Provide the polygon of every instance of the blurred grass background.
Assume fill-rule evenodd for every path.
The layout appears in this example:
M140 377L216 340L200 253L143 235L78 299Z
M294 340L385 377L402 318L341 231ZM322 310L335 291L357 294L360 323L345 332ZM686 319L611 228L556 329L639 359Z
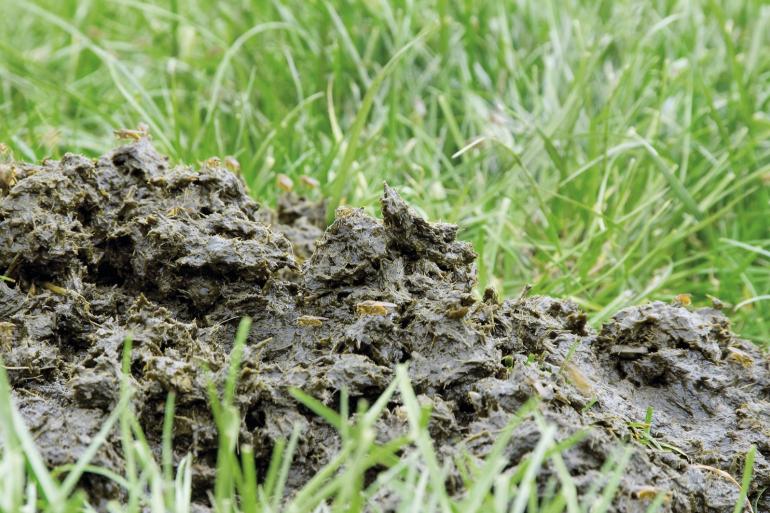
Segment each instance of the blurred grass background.
M480 282L513 295L529 282L537 293L574 298L597 324L621 307L690 292L696 305L710 304L709 294L724 301L739 333L758 342L770 342L770 8L761 1L546 1L542 0L328 1L170 1L164 2L63 0L35 3L0 0L0 138L18 159L37 160L71 151L97 156L115 145L112 129L148 124L157 146L179 164L234 154L255 199L273 204L279 172L294 178L300 192L369 207L374 214L383 180L397 187L412 204L430 218L458 223L479 253ZM297 177L309 174L321 182L320 190L302 190Z

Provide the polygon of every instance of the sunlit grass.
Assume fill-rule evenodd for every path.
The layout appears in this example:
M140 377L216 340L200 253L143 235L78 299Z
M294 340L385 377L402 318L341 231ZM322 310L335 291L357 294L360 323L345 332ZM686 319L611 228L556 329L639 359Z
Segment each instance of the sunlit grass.
M266 2L52 2L32 5L2 1L0 61L0 136L19 158L35 160L73 150L97 154L112 146L112 129L148 123L157 144L177 162L198 162L212 156L235 155L254 196L270 204L276 194L275 175L311 175L323 183L321 193L337 201L373 206L385 179L432 218L459 223L478 251L481 285L493 284L510 294L531 282L539 293L574 297L597 324L618 307L690 292L697 304L709 304L708 294L741 308L730 312L740 333L759 342L769 340L770 178L768 95L770 9L761 2L465 2Z
M597 324L618 307L690 292L697 304L709 304L708 294L741 308L730 312L742 334L757 341L769 340L770 178L768 95L770 9L761 2L470 2L370 2L97 2L3 3L0 107L4 120L0 134L19 158L34 160L74 150L97 154L112 146L112 128L149 124L156 143L177 162L198 162L212 156L235 155L254 196L270 204L276 193L275 174L311 175L323 183L321 192L336 201L373 206L384 180L396 186L429 217L459 223L478 251L481 285L493 284L510 294L531 282L539 293L574 297Z

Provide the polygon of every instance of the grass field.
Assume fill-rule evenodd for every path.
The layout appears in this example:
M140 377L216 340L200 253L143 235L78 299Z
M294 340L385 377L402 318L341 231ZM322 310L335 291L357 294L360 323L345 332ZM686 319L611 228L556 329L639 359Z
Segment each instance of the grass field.
M461 238L473 242L479 254L480 286L491 284L512 296L529 282L537 293L572 298L586 310L595 326L623 306L690 293L696 306L722 299L738 333L762 345L770 340L770 35L770 8L761 1L562 1L289 1L216 2L208 0L162 2L69 0L35 3L0 0L0 136L17 158L32 161L74 150L96 156L114 145L113 129L148 124L157 147L178 163L235 155L254 197L271 205L279 172L294 178L309 174L322 184L307 194L374 209L385 180L428 217L461 224ZM541 458L556 458L544 427L543 445L518 475L496 474L500 461L488 462L492 477L475 476L479 491L468 495L469 504L456 504L431 484L440 471L414 411L416 457L431 470L420 476L406 460L392 474L391 489L403 492L407 510L503 511L512 494L522 498L513 511L588 511L570 496L567 475L561 493L549 503L533 506L527 494ZM184 467L173 488L152 487L170 476L150 458L127 414L119 421L135 461L134 475L122 478L139 494L148 490L155 512L184 495ZM42 475L35 462L12 450L3 452L1 474ZM1 481L0 510L20 503L25 481ZM365 425L348 433L351 452L361 458L371 457ZM311 511L328 485L320 482L293 511ZM14 432L21 452L25 438L1 401L6 436ZM593 511L603 511L600 489ZM255 506L264 499L253 489ZM47 505L66 508L64 500Z

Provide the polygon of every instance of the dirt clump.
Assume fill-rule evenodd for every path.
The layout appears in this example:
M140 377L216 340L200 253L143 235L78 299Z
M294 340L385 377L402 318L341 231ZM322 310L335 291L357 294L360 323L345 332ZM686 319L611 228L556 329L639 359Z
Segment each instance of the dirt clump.
M51 467L75 462L119 400L123 343L130 333L133 343L130 379L136 391L132 404L151 443L160 446L160 427L167 393L176 391L175 458L194 454L196 498L204 505L214 474L218 438L205 391L211 374L221 380L239 318L253 318L236 399L243 416L240 438L254 447L258 466L263 469L278 438L288 438L295 424L303 431L288 485L296 490L340 448L335 430L293 401L287 389L297 386L335 409L343 387L353 400L375 400L393 379L396 366L405 362L419 400L433 408L430 430L440 453L450 458L463 451L482 459L512 415L530 399L537 399L536 412L524 418L507 449L511 467L532 451L540 436L539 417L556 426L558 439L581 438L562 455L582 494L599 478L602 464L626 442L635 447L611 511L644 512L654 491L667 494L664 512L724 512L738 499L738 488L718 471L739 476L750 445L758 447L751 497L762 511L770 510L770 501L761 492L770 485L770 371L767 358L752 345L734 336L723 313L655 302L621 311L597 332L587 326L585 316L573 303L540 296L500 301L491 290L477 298L473 247L456 239L457 226L425 221L387 185L382 198L382 221L350 206L338 208L334 222L324 231L325 206L289 195L271 212L250 199L238 178L222 167L173 167L144 139L94 160L75 155L37 165L14 163L14 181L0 191L0 268L11 281L0 281L0 349L18 407ZM95 503L121 494L116 485L98 477L86 477L82 484ZM111 435L94 462L119 472L123 466L117 435ZM406 430L396 396L380 421L381 434ZM456 471L447 484L459 493L462 483ZM545 464L542 485L556 473ZM651 427L642 424L652 414Z

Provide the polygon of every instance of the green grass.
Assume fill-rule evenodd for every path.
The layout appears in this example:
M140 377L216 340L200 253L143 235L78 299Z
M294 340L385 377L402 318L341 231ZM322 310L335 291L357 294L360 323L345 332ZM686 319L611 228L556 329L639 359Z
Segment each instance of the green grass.
M314 176L323 190L307 192L373 208L386 179L429 217L462 224L462 237L478 249L481 286L493 284L510 296L531 282L535 292L576 299L597 325L620 307L690 292L696 304L709 304L708 294L740 308L729 311L739 333L758 342L770 341L770 114L770 9L760 1L730 2L667 1L647 2L450 1L422 2L351 1L145 2L61 1L33 4L0 0L2 40L0 44L0 136L19 158L35 160L73 150L97 155L113 145L112 129L148 123L157 144L177 162L196 162L215 156L236 155L254 197L272 203L277 173Z
M306 193L375 209L385 179L428 217L458 223L479 253L480 286L494 285L510 296L530 282L536 292L575 299L597 325L621 307L690 292L696 305L709 303L708 294L732 305L727 310L739 334L765 345L770 339L770 143L770 9L761 1L553 1L541 0L331 1L283 0L162 2L63 0L33 3L0 0L0 138L19 159L36 160L74 150L96 156L114 145L112 129L148 123L157 146L179 163L235 155L253 195L269 205L277 193L276 174L314 176L323 186ZM414 472L414 465L399 463L389 472L392 487L444 511L450 499L436 489L437 474ZM168 470L148 461L148 451L125 441L136 465L129 484L163 482L162 494L185 493L190 466L181 466L172 487ZM503 473L479 495L486 506L502 504L524 485ZM363 466L376 452L361 427L349 430L352 460ZM304 512L321 491L350 500L353 495L320 482L295 510ZM434 464L418 429L410 436L422 469ZM43 472L8 447L2 464ZM280 480L276 476L270 488L250 491L256 504L267 502ZM120 423L124 437L138 437L127 412Z

